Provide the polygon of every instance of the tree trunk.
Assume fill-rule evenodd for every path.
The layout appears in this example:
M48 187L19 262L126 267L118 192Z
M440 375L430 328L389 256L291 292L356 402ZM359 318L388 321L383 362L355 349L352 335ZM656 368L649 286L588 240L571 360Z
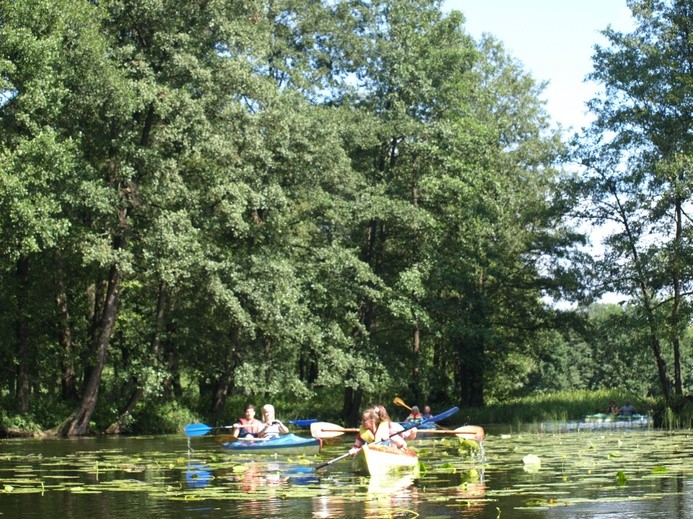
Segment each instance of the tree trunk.
M644 270L641 266L640 255L636 246L637 241L635 238L631 228L630 222L627 216L628 212L624 208L618 195L614 188L611 192L616 202L620 219L625 231L630 252L637 276L637 282L641 300L650 334L650 341L658 372L660 384L665 400L670 400L671 384L667 372L666 361L662 354L657 320L650 295L650 288Z
M85 388L80 405L64 423L59 426L58 433L62 436L76 436L88 434L89 423L95 409L104 366L105 366L107 351L114 328L117 315L121 277L118 267L114 264L110 270L107 293L99 325L99 332L95 346L95 362L90 372L89 378L86 382Z
M345 390L342 414L347 425L359 425L361 417L360 409L363 395L363 391L361 388L355 389L348 387Z
M679 253L677 252L674 257L672 262L673 294L673 304L671 314L672 343L674 358L674 390L676 395L683 396L683 383L681 369L681 358L680 335L683 328L680 323L681 319L681 274L679 264ZM676 221L675 238L675 250L680 252L682 245L683 232L682 223L683 213L681 200L677 199L675 206Z
M20 414L25 414L29 412L30 404L30 372L31 352L28 319L29 312L28 305L29 261L27 256L23 255L19 259L16 266L16 271L18 283L17 292L17 313L16 332L19 355L19 364L17 370L17 388L16 392L17 404L17 409Z
M63 401L75 401L78 396L76 384L76 374L74 364L74 356L71 332L69 308L67 296L64 284L62 269L62 264L60 251L56 251L55 256L56 267L55 276L55 298L58 314L60 334L61 356L61 392Z
M411 390L414 402L420 403L422 396L421 392L420 369L420 360L421 354L420 350L421 332L420 328L417 323L414 328L412 336L412 345L413 361L411 381L409 385Z
M159 288L154 324L154 330L150 344L150 349L151 361L156 366L160 366L160 358L161 332L164 326L164 318L168 292L166 282L161 282ZM125 406L120 412L117 418L105 431L106 434L120 434L128 418L130 417L136 406L145 396L145 389L137 378L133 377L132 384L134 388L129 399Z
M484 405L484 366L483 368L485 354L483 342L479 340L480 344L476 345L464 344L458 350L457 368L455 372L456 384L458 388L460 404L465 407L480 407Z
M239 350L240 346L239 342L240 328L234 327L231 332L229 340L232 346L231 361L218 381L216 387L210 411L214 416L224 411L228 395L233 391L235 384L235 371L242 361L242 357Z

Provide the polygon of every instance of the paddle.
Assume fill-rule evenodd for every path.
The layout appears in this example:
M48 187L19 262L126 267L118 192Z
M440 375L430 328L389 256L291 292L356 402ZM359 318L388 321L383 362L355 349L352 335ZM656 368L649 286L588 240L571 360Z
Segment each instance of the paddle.
M413 409L407 405L400 397L396 397L393 399L393 403L394 403L397 405L404 407L410 411Z
M311 434L314 438L323 439L336 437L346 433L358 432L360 429L352 428L344 428L332 423L324 422L315 422L310 425Z
M405 426L402 430L392 434L387 439L391 438L417 426L426 423L434 423L447 418L459 411L459 407L452 407L450 409L423 421L418 424L413 424L413 422L409 428ZM340 456L317 466L315 470L321 469L349 456L351 454L348 452ZM368 445L373 445L381 442L382 440L377 442L373 442Z
M186 436L191 437L201 436L205 435L211 431L215 429L227 428L227 426L212 427L203 423L196 423L192 424L185 425L185 432Z
M307 427L311 425L313 423L317 422L317 419L313 418L308 418L310 419L302 419L290 420L289 423L296 426L301 427Z
M214 427L201 423L187 424L184 429L186 436L191 437L201 436L205 435L211 431L215 429L228 429L248 427L246 426L248 425L236 424L225 426L220 426Z
M461 438L479 441L482 441L485 437L485 432L483 428L479 426L468 425L459 427L453 430L426 430L426 434L451 434Z
M314 438L323 439L333 438L348 433L354 433L359 431L359 429L351 428L344 428L332 423L324 422L316 422L311 425L311 434ZM453 435L462 438L480 441L485 438L485 432L483 428L479 426L468 425L459 427L453 430L425 430L425 434L448 435Z

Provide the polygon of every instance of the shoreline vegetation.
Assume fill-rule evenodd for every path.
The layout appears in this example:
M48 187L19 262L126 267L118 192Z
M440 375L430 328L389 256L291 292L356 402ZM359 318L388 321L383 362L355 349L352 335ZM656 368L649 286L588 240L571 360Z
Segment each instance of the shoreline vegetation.
M185 424L204 421L217 427L234 422L247 402L275 405L282 420L311 417L355 426L365 406L383 402L401 420L406 414L392 405L397 392L411 405L462 409L450 423L513 424L579 418L627 398L657 424L691 424L687 395L693 393L693 287L690 169L693 142L690 2L628 1L635 21L632 34L605 28L606 45L594 54L592 79L603 86L588 107L594 121L573 135L552 121L542 94L545 86L490 33L475 40L465 29L465 14L434 0L385 0L377 2L217 2L34 0L30 2L0 2L0 328L0 427L7 435L44 434L63 436L182 434Z
M484 426L502 426L520 430L537 423L581 421L585 416L602 412L611 399L620 404L628 400L634 405L637 414L646 415L653 418L654 427L666 429L693 429L693 396L686 396L667 405L662 398L644 397L617 390L599 390L595 391L577 390L543 394L512 399L477 408L464 408L451 420L450 424L472 424ZM144 419L140 416L140 427L120 433L124 435L135 434L173 434L181 432L186 423L216 421L210 417L198 415L186 409L175 406L175 408L151 410L152 414ZM51 438L60 437L56 427L48 428L25 417L21 418L4 412L0 416L0 438ZM303 409L299 403L285 402L282 409L293 409L297 416L287 417L295 419L308 414L314 414L321 419L338 420L327 407L321 411ZM404 419L404 411L393 407L393 418ZM100 431L95 425L93 435L110 434ZM441 408L446 407L448 402L437 406Z

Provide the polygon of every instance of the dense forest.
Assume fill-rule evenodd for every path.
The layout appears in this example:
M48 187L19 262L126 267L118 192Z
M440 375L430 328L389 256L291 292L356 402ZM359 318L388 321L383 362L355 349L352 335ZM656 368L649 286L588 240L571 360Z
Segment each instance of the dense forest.
M222 420L239 415L241 402L273 401L286 409L354 422L362 405L400 393L413 401L476 407L536 392L617 387L672 403L692 392L693 372L691 353L693 98L693 1L630 0L636 29L627 35L604 28L609 45L595 48L593 77L605 90L590 106L595 123L572 137L552 124L541 97L543 89L494 37L470 38L462 12L445 12L439 0L0 0L0 425L48 428L64 436L162 430L195 418ZM607 292L623 295L621 305L598 302Z

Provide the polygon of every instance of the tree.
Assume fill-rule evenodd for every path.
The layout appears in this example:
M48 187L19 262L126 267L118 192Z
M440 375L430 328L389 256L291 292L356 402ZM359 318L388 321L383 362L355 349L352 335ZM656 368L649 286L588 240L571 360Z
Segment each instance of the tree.
M691 309L689 297L693 272L690 267L693 263L691 241L693 230L688 210L691 199L690 169L693 138L693 92L691 85L693 46L690 36L693 29L693 5L687 1L671 0L651 1L633 0L628 3L637 26L633 33L623 34L608 28L603 32L611 45L596 48L592 78L605 85L604 95L591 101L590 108L598 118L582 136L577 154L585 168L584 174L573 183L585 202L579 215L606 229L605 250L596 272L600 290L609 290L627 295L637 301L642 321L650 332L648 340L657 369L661 391L666 399L683 393L681 366L681 338L690 321ZM673 381L665 348L671 348L674 368Z

